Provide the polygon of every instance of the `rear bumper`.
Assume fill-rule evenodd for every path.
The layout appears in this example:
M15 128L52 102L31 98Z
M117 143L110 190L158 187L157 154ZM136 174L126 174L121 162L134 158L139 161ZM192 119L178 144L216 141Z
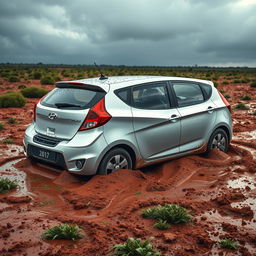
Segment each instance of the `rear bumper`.
M27 157L32 157L30 149L28 152L28 147L29 145L52 151L57 153L59 161L56 165L59 165L65 168L69 171L73 173L85 175L91 175L96 174L103 153L106 149L108 145L104 137L101 129L94 129L90 131L78 132L70 141L64 140L60 141L55 147L45 145L38 143L33 140L34 136L37 134L34 128L33 122L26 130L23 142L25 149ZM78 169L76 165L76 160L85 160L82 168ZM52 163L42 158L37 158L47 163L51 164ZM63 156L63 160L60 160L61 156Z

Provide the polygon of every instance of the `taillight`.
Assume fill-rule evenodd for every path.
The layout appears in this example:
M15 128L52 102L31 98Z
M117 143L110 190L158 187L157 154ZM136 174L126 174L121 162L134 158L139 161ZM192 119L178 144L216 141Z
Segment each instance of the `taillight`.
M230 112L231 114L231 105L230 104L224 96L218 91L219 94L222 100Z
M36 121L36 108L38 104L45 96L41 97L43 98L40 98L38 102L34 104L33 115L33 119L35 123Z
M86 130L98 127L103 125L108 122L111 118L111 115L106 111L105 106L105 101L103 97L101 100L90 109L84 121L79 130L80 131Z

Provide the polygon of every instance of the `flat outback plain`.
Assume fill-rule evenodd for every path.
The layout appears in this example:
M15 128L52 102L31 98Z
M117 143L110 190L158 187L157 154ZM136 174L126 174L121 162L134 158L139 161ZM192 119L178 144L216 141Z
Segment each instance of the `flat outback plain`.
M143 241L151 237L153 248L160 254L135 254L139 255L239 255L248 256L256 255L256 84L256 69L248 68L169 67L147 67L101 66L102 71L106 76L119 75L157 75L190 77L211 80L232 105L232 114L234 134L228 154L215 150L208 155L191 155L138 170L121 170L106 176L82 177L73 176L66 171L51 168L39 163L29 161L24 157L22 142L25 129L33 121L33 105L49 90L53 89L56 81L78 79L99 76L97 69L92 66L50 66L38 64L39 65L0 65L0 176L14 182L18 187L8 191L0 190L0 256L24 255L29 256L86 255L90 256L120 255L113 249L113 245L125 243L128 238L139 238ZM156 220L145 217L145 209L168 204L175 204L184 207L190 218L184 223L167 223L163 220L155 227ZM82 237L73 241L55 239L47 240L42 235L46 230L60 224L70 224L79 226ZM17 107L9 107L12 96L16 99ZM233 246L229 249L225 248L225 242ZM45 90L32 89L27 90L31 87L39 87ZM166 229L160 229L162 224Z

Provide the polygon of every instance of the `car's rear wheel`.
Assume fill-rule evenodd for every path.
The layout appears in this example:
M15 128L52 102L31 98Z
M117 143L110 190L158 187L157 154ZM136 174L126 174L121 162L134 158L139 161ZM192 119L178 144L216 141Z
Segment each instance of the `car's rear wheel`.
M103 158L99 166L98 170L98 174L106 175L116 171L120 169L132 169L132 160L130 155L125 149L121 148L116 148L106 153L106 154Z
M219 128L220 129L216 129L212 134L209 140L206 153L209 153L212 149L216 148L224 152L227 152L229 144L229 142L227 134L223 129Z

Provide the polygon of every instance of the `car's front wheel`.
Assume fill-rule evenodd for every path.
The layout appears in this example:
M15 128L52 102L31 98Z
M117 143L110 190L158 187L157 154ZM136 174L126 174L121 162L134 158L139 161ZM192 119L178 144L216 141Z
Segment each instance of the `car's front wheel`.
M130 155L125 149L121 148L116 148L106 153L106 154L103 158L99 166L98 170L98 174L105 175L109 174L116 171L120 169L132 169L133 165L132 160Z
M207 148L206 153L209 153L212 149L216 148L224 152L227 152L229 144L229 142L227 134L223 129L219 128L220 129L216 129L212 134L209 140Z

